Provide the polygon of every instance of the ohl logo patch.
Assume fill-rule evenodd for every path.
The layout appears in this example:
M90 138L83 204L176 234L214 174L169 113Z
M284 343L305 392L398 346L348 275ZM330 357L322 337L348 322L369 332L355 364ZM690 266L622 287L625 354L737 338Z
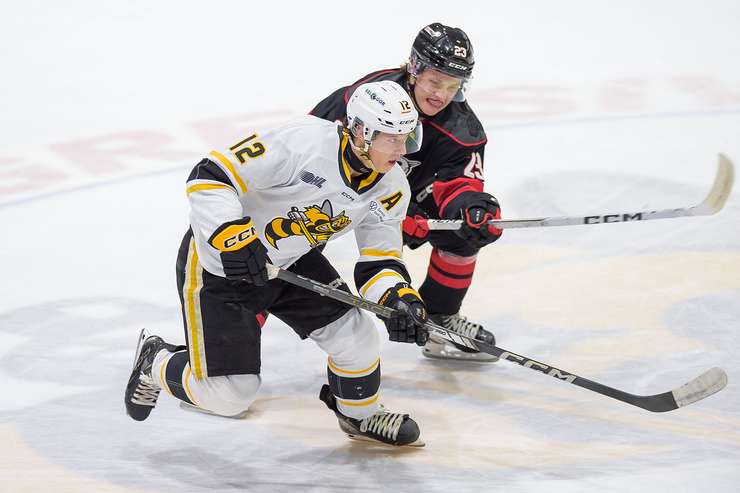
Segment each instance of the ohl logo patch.
M271 220L265 228L265 237L272 247L278 249L277 242L281 239L293 236L304 236L312 247L325 243L335 234L346 228L352 222L343 211L334 216L332 205L329 200L325 200L321 206L315 205L304 207L302 211L297 207L293 206L286 217L278 217Z

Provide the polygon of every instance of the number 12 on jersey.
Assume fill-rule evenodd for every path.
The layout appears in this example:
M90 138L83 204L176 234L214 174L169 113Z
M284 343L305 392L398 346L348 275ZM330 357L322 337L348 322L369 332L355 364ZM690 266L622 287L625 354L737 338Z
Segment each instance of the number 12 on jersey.
M266 151L264 144L257 140L258 136L257 134L253 134L248 137L229 148L229 149L239 161L243 165L247 159L245 155L250 158L256 158L264 154Z

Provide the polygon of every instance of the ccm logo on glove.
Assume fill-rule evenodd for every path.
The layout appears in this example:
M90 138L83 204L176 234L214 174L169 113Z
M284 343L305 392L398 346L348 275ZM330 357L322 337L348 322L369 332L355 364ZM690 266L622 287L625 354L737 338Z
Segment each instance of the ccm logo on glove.
M208 242L215 248L223 252L235 251L240 249L257 239L257 233L255 228L251 219L243 218L239 220L224 224L215 231Z
M270 260L267 254L267 250L260 240L250 217L246 216L240 219L223 224L213 233L209 240L209 244L220 251L220 257L225 277L230 280L243 281L259 286L264 285L269 281L266 266Z

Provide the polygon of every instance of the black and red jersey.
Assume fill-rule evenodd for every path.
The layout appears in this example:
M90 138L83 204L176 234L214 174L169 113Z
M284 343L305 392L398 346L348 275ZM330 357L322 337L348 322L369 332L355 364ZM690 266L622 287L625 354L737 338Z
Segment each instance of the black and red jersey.
M432 192L432 187L435 182L466 182L478 189L483 190L483 166L484 150L487 140L482 124L467 103L453 101L442 111L432 117L421 117L423 128L423 139L421 149L417 152L406 155L401 164L406 172L412 193L411 202L417 204L432 217L439 217L441 202L435 202ZM392 80L408 90L405 67L376 71L366 76L351 85L339 88L318 104L309 114L328 120L343 121L346 117L346 104L356 87L364 83L385 80ZM437 200L448 198L437 193Z

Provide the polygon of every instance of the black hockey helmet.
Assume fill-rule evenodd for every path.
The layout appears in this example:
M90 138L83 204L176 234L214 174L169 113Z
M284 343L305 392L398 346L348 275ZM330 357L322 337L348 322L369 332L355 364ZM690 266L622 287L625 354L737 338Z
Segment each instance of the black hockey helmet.
M420 30L413 43L408 66L409 73L413 76L417 76L427 68L431 68L445 74L462 80L461 89L454 99L456 101L464 101L465 97L464 93L469 83L474 65L474 57L472 44L468 37L462 29L447 26L440 23L433 23Z

